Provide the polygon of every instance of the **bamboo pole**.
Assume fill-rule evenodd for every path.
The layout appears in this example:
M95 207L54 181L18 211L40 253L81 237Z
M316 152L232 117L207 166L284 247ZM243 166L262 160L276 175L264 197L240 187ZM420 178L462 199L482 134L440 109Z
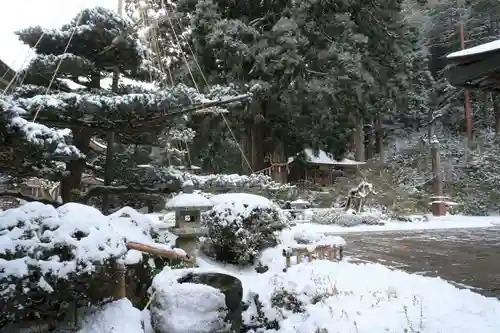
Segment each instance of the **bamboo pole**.
M154 255L174 260L181 260L187 262L192 262L194 259L186 255L181 255L173 251L166 250L157 248L147 245L134 242L127 243L127 248Z

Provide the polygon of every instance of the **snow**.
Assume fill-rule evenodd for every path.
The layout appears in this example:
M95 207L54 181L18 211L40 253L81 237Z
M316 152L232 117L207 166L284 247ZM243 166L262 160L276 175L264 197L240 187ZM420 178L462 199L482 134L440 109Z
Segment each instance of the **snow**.
M233 217L240 216L240 218L244 218L249 215L251 211L257 208L264 209L276 209L280 214L281 218L285 219L283 213L276 204L265 197L246 193L226 193L212 196L210 199L213 204L213 211L217 211L221 215L226 216L226 220L230 220L229 214Z
M159 88L153 83L139 81L128 78L121 76L119 82L119 84L129 86L141 88L146 91L154 92L159 90ZM100 81L101 83L101 88L106 89L110 90L112 85L112 77L106 77Z
M206 285L190 283L178 283L175 275L170 268L167 267L154 278L152 290L156 294L151 306L151 318L153 323L153 327L161 327L161 330L157 329L156 331L175 333L208 333L220 331L224 326L222 320L226 312L220 310L225 308L225 297L222 292L210 286Z
M212 332L208 329L220 325L221 309L224 304L224 295L212 287L191 283L178 284L177 278L189 272L220 272L238 277L243 283L245 300L252 300L254 295L259 295L263 313L269 321L275 319L280 323L277 330L264 330L263 333L312 333L334 328L336 332L413 332L430 333L443 332L466 333L474 332L497 333L500 326L500 300L488 298L465 289L460 289L442 279L410 274L373 263L358 264L345 261L337 262L318 260L293 265L284 273L285 262L281 250L291 247L314 247L320 245L346 245L344 239L337 235L343 232L482 227L500 225L500 217L449 216L431 217L428 222L389 222L384 226L365 226L345 227L311 224L299 225L283 230L279 235L280 245L263 251L260 261L270 269L261 275L252 268L239 269L230 265L223 265L201 256L197 257L198 269L172 270L167 267L153 279L152 290L155 294L150 313L133 308L128 300L115 301L84 318L80 333L151 333L150 320L174 333ZM43 242L49 247L56 242L73 245L73 256L85 260L124 256L126 263L136 263L142 255L136 251L126 251L125 241L152 242L149 232L157 215L143 215L127 207L106 217L93 208L77 204L67 204L57 209L38 203L29 203L19 208L0 213L0 256L17 247L34 248ZM62 269L55 257L45 261L35 261L36 255L7 261L2 258L0 278L8 275L23 276L28 274L27 260L43 269L58 268L61 276L71 267ZM215 195L210 199L217 205L246 202L255 207L267 207L274 204L266 198L244 193ZM294 296L300 307L299 313L280 307L272 298L283 291ZM252 304L244 314L245 324L255 323L256 305ZM42 278L35 282L40 289L52 292L52 286ZM82 231L89 234L78 242L72 237L75 231ZM104 250L96 250L96 244L104 246ZM25 237L29 232L33 232L31 237Z
M175 167L160 167L154 169L155 176L162 180L164 179L169 180L173 178L179 180L181 184L188 182L198 189L223 187L224 188L236 187L241 188L263 188L271 190L287 190L295 188L295 186L279 183L274 181L268 176L261 174L242 175L234 174L220 174L198 175L176 169Z
M65 156L69 156L77 158L83 158L85 157L75 146L65 143L68 136L68 131L64 129L60 130L52 129L44 125L26 120L20 117L27 111L15 106L9 97L5 96L0 99L0 120L4 119L6 122L6 128L10 133L20 135L24 141L33 147L45 151L46 155Z
M454 59L468 56L477 55L494 51L500 50L500 40L496 40L491 42L479 45L478 46L462 50L448 54L447 57L449 59Z
M310 203L306 200L300 199L298 199L289 203L292 205L310 205Z
M317 164L336 165L335 160L332 158L333 157L322 150L318 150L318 155L316 156L314 151L309 148L305 148L304 151L305 157L308 162L312 164Z
M332 155L322 150L318 150L317 155L316 155L314 150L306 147L303 151L306 161L312 164L331 165L347 166L362 165L366 162L357 161L345 158L339 161L335 160ZM294 161L296 157L290 157L287 162L290 163Z
M326 231L334 233L367 232L399 231L418 230L448 229L463 228L485 228L489 227L500 226L500 216L481 217L477 216L447 215L448 216L438 217L430 216L428 221L402 222L390 220L388 221L384 221L384 225L358 225L349 227L345 227L337 225L324 225L312 223L298 225L294 228L304 228L315 231Z
M231 205L236 204L243 205L247 206L245 210L251 210L255 208L275 208L276 206L274 203L265 197L252 194L244 193L226 193L226 194L213 195L210 199L214 206L223 205Z
M65 278L74 273L79 274L95 271L96 265L103 264L106 260L124 258L127 263L138 263L142 258L135 252L127 250L127 242L136 242L162 249L172 250L171 244L157 244L152 237L154 229L150 218L137 212L133 208L126 207L106 217L95 208L75 203L69 203L57 208L33 201L18 208L8 210L0 213L0 263L2 267L0 274L0 279L7 278L14 276L20 278L27 276L34 267L39 267L43 273L61 278ZM69 252L65 259L51 253L64 250ZM11 260L2 259L6 257Z
M308 333L323 328L328 329L335 328L335 332L402 332L407 330L411 332L497 332L500 325L500 303L497 299L483 297L468 290L460 290L442 279L424 277L390 269L377 264L351 264L346 262L334 263L322 259L309 263L294 265L285 273L271 272L255 276L250 289L259 295L259 299L265 305L263 310L270 319L277 318L280 322L280 330L267 332L286 333L299 332ZM294 313L285 310L281 312L271 305L271 296L274 291L283 289L295 293L304 306L304 313ZM245 314L245 320L249 323L252 310Z
M82 327L77 333L113 333L117 332L124 333L144 333L141 321L143 316L140 310L134 308L131 302L126 299L121 299L105 305L103 309L85 317L81 323Z
M500 303L497 299L484 297L469 290L461 290L440 278L433 278L410 274L388 268L379 264L359 264L321 260L292 265L285 273L281 272L285 264L281 249L292 246L297 246L297 240L309 239L312 245L329 244L344 245L345 241L339 236L327 236L332 227L310 224L306 226L299 226L283 231L280 236L281 243L278 247L264 250L260 262L270 268L265 274L258 274L252 269L239 270L232 266L219 264L205 258L198 258L199 270L226 273L242 279L246 299L257 293L264 307L263 312L269 320L277 319L281 325L278 330L261 331L267 333L309 333L324 328L331 332L331 327L335 328L334 332L419 332L423 333L448 332L497 332L500 325ZM303 312L297 313L272 306L271 296L273 292L282 290L293 293L303 305ZM257 317L255 305L251 306L244 314L244 319L247 324L252 323L252 316ZM463 221L453 221L457 217L445 217L429 223L442 223L447 221L455 225L465 225ZM473 223L479 224L482 218L475 218Z
M166 204L166 209L182 209L189 208L208 209L212 207L213 205L211 201L203 196L197 193L182 193L169 200Z

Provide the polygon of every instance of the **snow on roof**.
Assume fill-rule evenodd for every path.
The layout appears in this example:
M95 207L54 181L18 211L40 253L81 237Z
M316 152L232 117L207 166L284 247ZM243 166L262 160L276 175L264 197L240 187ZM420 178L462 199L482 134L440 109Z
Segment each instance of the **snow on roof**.
M336 165L336 162L331 155L327 153L322 150L319 150L317 156L313 150L309 148L307 148L303 151L307 162L314 164Z
M307 148L303 150L305 158L307 162L312 164L333 165L345 166L352 165L350 166L366 164L365 162L357 161L345 158L339 161L335 160L332 155L322 150L318 150L318 154L316 155L313 149ZM297 157L290 157L287 162L290 163Z
M334 163L337 165L362 165L367 163L362 161L357 161L345 158L343 159Z
M486 53L500 50L500 40L495 41L479 45L475 47L470 48L458 51L447 55L447 59L452 59L469 56L482 54Z
M166 204L166 209L184 209L189 208L208 209L212 207L213 205L211 201L203 196L197 193L182 193L169 200Z
M293 206L291 207L293 207L309 205L311 204L307 201L302 199L298 199L296 200L295 200L289 203Z

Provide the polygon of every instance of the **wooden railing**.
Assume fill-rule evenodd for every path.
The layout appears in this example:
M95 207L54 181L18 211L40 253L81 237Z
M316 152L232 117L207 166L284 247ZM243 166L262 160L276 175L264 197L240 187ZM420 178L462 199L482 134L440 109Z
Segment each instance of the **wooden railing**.
M296 257L296 263L299 264L306 258L308 259L308 262L318 259L323 259L333 261L339 261L343 259L343 247L336 245L320 245L311 250L310 245L304 245L302 246L290 247L286 249L283 249L282 254L285 259L285 267L283 271L286 272L288 268L290 268L292 264L291 257Z

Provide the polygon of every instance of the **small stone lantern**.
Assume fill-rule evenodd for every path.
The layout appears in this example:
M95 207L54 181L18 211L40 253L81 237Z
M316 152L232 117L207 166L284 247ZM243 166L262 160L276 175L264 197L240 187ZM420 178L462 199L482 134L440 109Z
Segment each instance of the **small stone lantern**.
M201 224L201 212L211 209L213 205L211 201L200 194L194 193L188 189L185 189L185 193L180 194L169 200L166 204L166 209L170 210L174 210L176 214L175 227L170 229L171 232L178 237L176 240L176 247L184 250L188 255L193 256L198 248L198 237L203 236L206 232L206 228L203 228Z

